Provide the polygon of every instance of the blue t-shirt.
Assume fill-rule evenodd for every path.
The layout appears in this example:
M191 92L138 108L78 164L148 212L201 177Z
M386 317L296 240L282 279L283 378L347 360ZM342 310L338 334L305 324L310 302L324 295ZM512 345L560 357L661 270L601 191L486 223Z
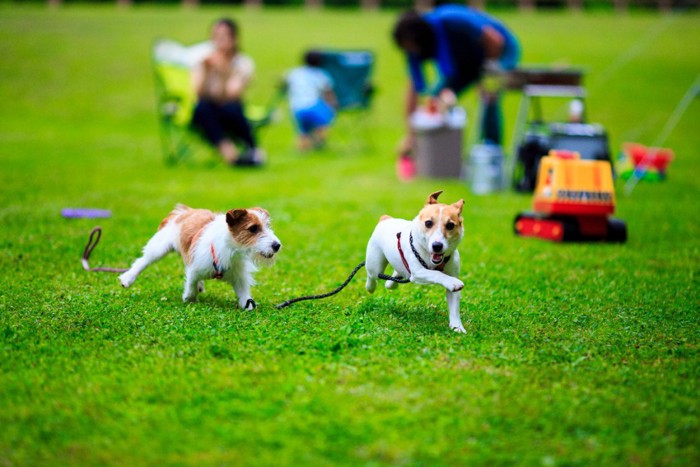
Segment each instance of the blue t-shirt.
M485 13L469 7L458 5L443 5L422 16L430 25L435 36L435 49L432 53L442 80L430 91L436 95L442 88L449 88L458 94L480 78L485 58L485 51L481 40L483 28L487 26L492 27L504 37L504 49L498 60L502 68L508 70L516 66L520 57L520 48L517 38L500 21ZM414 87L418 93L426 92L426 85L423 73L424 58L409 53L408 58L409 68Z
M313 107L322 97L325 91L332 90L333 86L332 78L322 69L305 65L291 70L288 74L286 80L289 105L292 110L298 110Z

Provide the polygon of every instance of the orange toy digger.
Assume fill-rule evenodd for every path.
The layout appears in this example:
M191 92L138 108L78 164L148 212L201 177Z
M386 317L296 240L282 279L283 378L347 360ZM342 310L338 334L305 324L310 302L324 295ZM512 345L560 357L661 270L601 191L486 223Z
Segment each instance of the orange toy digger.
M608 161L582 160L577 152L551 150L549 154L541 159L538 173L533 205L534 212L525 212L517 215L514 222L514 231L518 236L535 237L558 242L567 241L594 241L625 242L627 238L627 228L623 221L609 217L615 210L615 196L611 166Z

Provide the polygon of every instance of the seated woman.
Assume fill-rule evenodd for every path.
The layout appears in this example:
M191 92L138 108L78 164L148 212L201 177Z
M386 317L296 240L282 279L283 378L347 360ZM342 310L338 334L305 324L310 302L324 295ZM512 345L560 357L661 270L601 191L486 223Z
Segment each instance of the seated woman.
M227 163L233 165L258 165L263 162L264 154L257 146L250 124L244 114L243 94L253 75L254 64L251 58L239 51L238 42L238 28L235 22L230 19L220 19L214 23L212 30L212 41L214 48L195 68L192 76L193 84L198 100L194 112L192 121L193 125L201 130L208 141L216 148ZM245 153L241 155L233 139L242 141L246 148Z

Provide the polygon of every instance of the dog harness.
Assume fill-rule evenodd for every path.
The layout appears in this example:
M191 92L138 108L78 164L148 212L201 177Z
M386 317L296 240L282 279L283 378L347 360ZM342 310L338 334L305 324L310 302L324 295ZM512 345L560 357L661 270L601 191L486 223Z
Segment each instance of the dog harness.
M220 262L215 250L213 242L210 245L210 250L212 257L213 262L212 265L214 270L213 279L222 279L226 270L220 266ZM191 244L194 248L194 245L198 242L200 236L208 224L206 224L196 232L192 239Z
M400 254L401 259L410 276L411 272L409 265L405 257L401 244L401 232L398 232L396 236L397 238L397 244L398 250Z
M441 263L437 265L433 268L429 267L422 258L414 247L412 233L411 233L409 237L409 243L412 251L422 266L427 269L432 269L440 271L443 271L446 264L450 260L451 256L444 257ZM397 247L402 261L410 276L411 272L408 262L405 257L401 244L401 232L398 232L396 236L397 236Z
M212 255L214 272L213 279L222 279L224 275L225 271L220 265L219 260L216 254L213 243L210 246L210 250Z

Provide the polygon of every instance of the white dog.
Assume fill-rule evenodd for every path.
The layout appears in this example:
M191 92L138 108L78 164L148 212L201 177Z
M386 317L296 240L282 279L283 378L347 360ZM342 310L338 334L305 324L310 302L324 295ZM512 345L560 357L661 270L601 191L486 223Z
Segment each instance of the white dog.
M366 288L371 294L376 288L379 276L390 263L394 270L393 277L409 278L411 282L419 284L435 284L445 287L448 306L450 328L461 333L465 333L460 316L460 291L465 285L459 278L460 259L457 247L463 237L462 200L450 205L441 204L436 201L442 190L430 195L424 207L412 221L382 216L367 245L366 262L367 279ZM397 286L396 282L386 281L386 288L391 289Z
M254 309L256 305L250 294L250 287L254 284L253 273L257 271L257 263L273 262L273 258L282 245L271 229L269 213L263 208L240 209L231 210L224 214L219 214L203 209L193 209L183 205L178 205L161 223L157 232L149 241L143 249L143 256L135 261L129 270L118 277L124 287L130 287L142 271L151 264L159 260L171 251L175 251L183 258L185 265L185 283L183 297L184 301L195 301L199 292L204 292L203 279L222 279L231 284L237 295L240 307L247 310Z

